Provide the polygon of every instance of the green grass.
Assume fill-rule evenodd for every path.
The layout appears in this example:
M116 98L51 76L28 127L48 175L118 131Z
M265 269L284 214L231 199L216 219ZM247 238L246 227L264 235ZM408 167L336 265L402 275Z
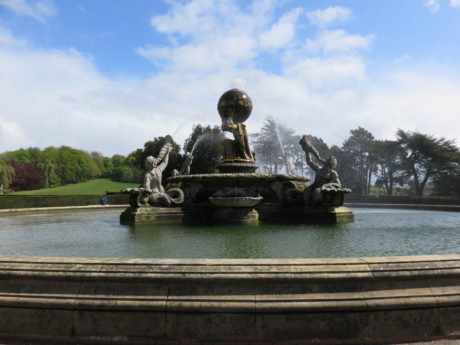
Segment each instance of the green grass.
M139 187L139 184L119 182L115 182L108 179L95 179L79 183L66 185L52 188L46 188L37 190L25 191L11 193L11 195L101 195L108 191L109 192L119 192L123 188L135 187Z

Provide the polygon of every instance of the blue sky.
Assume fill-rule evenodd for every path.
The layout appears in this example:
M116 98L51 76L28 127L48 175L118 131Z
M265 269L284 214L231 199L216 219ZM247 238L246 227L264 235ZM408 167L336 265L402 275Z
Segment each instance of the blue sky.
M68 145L109 155L116 153L127 154L152 138L171 133L181 145L195 123L219 125L216 103L221 93L232 87L243 88L253 98L254 112L247 122L248 132L256 132L268 114L299 133L320 136L330 144L340 145L352 129L363 126L379 138L393 138L396 129L415 130L460 141L460 0L301 1L279 0L242 1L220 0L161 1L153 0L0 0L0 152L21 147L35 146L39 147Z

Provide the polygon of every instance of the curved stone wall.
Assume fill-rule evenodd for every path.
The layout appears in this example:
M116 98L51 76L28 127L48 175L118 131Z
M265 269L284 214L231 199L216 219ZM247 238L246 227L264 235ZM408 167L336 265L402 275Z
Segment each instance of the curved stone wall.
M201 341L211 343L284 342L361 344L432 339L460 336L460 255L439 256L331 259L92 259L24 257L0 257L0 339L54 342L105 342L127 344L184 341Z

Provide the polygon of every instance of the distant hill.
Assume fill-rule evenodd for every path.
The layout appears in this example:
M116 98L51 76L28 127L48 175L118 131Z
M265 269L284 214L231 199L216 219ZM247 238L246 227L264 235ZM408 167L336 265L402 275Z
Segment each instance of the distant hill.
M35 190L16 192L10 194L15 195L101 195L108 191L109 192L118 192L124 188L135 187L139 187L139 184L127 183L121 182L117 182L107 179L94 179L83 182L74 184L70 184L62 186L51 188L47 188Z

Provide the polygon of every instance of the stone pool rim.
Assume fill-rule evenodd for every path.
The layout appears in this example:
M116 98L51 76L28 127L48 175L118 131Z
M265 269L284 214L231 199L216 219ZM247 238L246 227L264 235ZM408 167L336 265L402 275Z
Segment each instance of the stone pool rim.
M300 259L145 259L28 257L0 256L0 339L20 339L27 337L36 341L96 343L106 341L116 344L148 344L157 341L202 341L216 344L226 340L235 343L284 341L294 343L298 341L323 343L372 344L388 342L460 338L460 254L444 255L356 258Z
M193 341L217 344L226 341L237 344L282 342L289 344L376 344L435 340L440 339L460 339L460 254L438 255L343 258L209 259L144 259L0 256L0 339L15 341L44 341L50 343L78 343L147 344ZM98 206L94 206L7 210L0 210L4 215L55 210L124 208L124 205Z

